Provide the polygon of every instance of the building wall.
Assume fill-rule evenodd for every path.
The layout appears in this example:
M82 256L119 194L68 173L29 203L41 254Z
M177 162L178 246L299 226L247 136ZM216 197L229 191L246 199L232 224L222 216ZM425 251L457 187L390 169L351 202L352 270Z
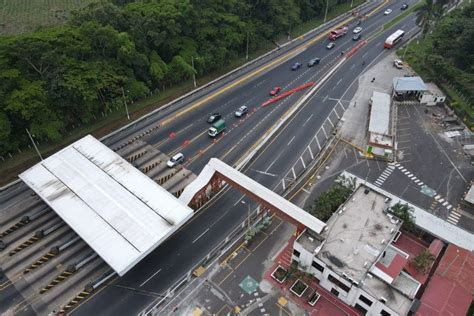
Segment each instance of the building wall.
M292 261L296 261L299 263L299 267L303 267L317 279L319 280L319 285L335 295L337 290L337 297L346 304L354 307L358 304L367 311L366 315L381 315L381 311L384 310L393 316L399 314L389 308L383 303L357 286L334 272L325 264L304 248L296 240L293 245ZM359 296L362 295L373 302L370 306L362 301ZM334 283L334 281L339 282L339 285Z

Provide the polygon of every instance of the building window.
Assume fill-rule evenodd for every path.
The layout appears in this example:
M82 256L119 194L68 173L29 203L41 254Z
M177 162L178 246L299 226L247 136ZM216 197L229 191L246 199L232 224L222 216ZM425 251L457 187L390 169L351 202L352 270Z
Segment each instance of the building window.
M336 285L341 289L347 292L349 292L350 288L337 279L332 275L331 274L328 276L328 280L332 282L332 283Z
M293 255L299 258L300 256L300 252L294 249L293 251Z
M362 295L360 295L359 298L359 300L368 305L369 306L371 306L373 302L369 299Z
M322 272L324 271L324 267L319 264L315 261L312 262L312 267L313 267L319 271Z
M355 307L356 310L360 312L364 315L366 315L367 311L365 308L360 305L356 303L354 307Z
M390 316L392 315L388 312L382 309L380 314L383 316Z

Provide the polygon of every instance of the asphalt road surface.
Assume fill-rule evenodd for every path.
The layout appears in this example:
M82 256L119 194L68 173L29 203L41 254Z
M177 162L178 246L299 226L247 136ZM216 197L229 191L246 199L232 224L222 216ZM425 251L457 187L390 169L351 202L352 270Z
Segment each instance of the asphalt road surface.
M188 159L186 165L197 174L211 157L219 157L229 164L234 164L278 119L302 94L298 94L263 109L259 105L268 99L268 93L275 85L287 90L309 81L316 81L336 63L342 50L348 51L354 44L351 32L337 41L335 49L326 50L327 39L317 41L299 54L273 66L269 71L261 73L229 90L192 111L176 118L155 133L141 139L167 153L183 152ZM139 313L143 308L162 296L173 283L196 265L245 218L248 209L240 203L243 195L231 189L214 200L179 231L123 277L116 279L73 312L78 315L129 315ZM398 28L404 28L408 37L416 31L414 16L397 26L379 34L347 61L316 93L283 128L276 139L266 146L262 152L246 170L246 174L267 187L281 189L278 185L333 109L340 102L346 108L356 89L356 78L372 63L389 53L383 49L383 43L387 36ZM403 1L395 1L387 6L393 9L392 15L383 16L383 8L363 22L363 39L374 33L397 14ZM205 122L209 113L219 111L225 118L229 127L225 136L215 143L205 134L209 125ZM234 119L233 112L241 105L248 105L250 114L242 120ZM312 68L307 68L305 63L314 57L322 58L321 64ZM292 63L300 61L304 66L297 71L290 71ZM177 133L172 139L167 136L172 132ZM187 139L190 145L182 146ZM350 30L356 25L352 24Z

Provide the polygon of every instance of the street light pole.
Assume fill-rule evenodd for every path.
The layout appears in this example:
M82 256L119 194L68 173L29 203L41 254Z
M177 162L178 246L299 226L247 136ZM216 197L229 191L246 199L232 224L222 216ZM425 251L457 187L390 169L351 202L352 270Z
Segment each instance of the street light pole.
M408 42L405 48L404 52L402 56L402 60L405 61L405 57L409 44L409 42Z
M123 85L121 88L122 93L125 106L127 117L128 120L130 120L129 111L128 112L128 107L125 95Z
M194 58L192 55L191 59L192 57L191 63L192 61L193 75L193 82L195 89L197 86L195 73L196 71L194 65Z
M250 233L250 219L251 221L250 216L250 205L246 203L246 202L242 200L241 203L247 206L248 210L248 216L247 214L248 222L248 230Z
M351 4L350 6L352 9L353 5L353 1L355 0L351 0Z
M41 160L43 160L43 159L38 148L37 147L35 142L34 141L32 136L27 128L26 127L26 131L36 151Z
M329 0L326 0L326 6L324 19L324 23L325 23L327 19L328 5Z
M248 62L249 54L249 32L247 32L246 47L246 59Z

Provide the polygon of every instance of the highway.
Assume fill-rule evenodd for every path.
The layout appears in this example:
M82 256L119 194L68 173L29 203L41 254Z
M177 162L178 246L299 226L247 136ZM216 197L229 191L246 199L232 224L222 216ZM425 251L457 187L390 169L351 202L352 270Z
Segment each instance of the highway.
M169 155L178 152L183 152L186 158L185 166L197 174L211 157L217 157L234 166L265 133L304 93L300 92L284 100L264 108L259 105L269 98L268 92L275 86L281 86L286 91L309 81L318 82L340 59L341 51L347 51L356 44L352 39L353 22L348 34L336 41L336 47L330 51L326 49L326 36L322 34L321 39L312 43L312 38L307 38L303 44L296 43L241 71L237 74L183 100L169 108L159 112L104 140L105 144L115 149L154 125L161 124L159 128L139 139ZM125 314L136 314L159 297L179 278L199 262L245 218L247 210L246 206L239 203L243 196L234 190L229 190L211 202L182 229L123 277L116 279L76 309L73 314L102 314L106 315ZM331 131L326 118L341 114L351 98L356 87L353 83L364 69L370 66L370 62L388 53L382 47L384 39L392 32L393 28L380 34L366 45L336 72L279 132L272 142L266 145L257 158L245 169L245 173L262 184L279 192L283 190L282 181L311 142L322 126L326 126L324 133ZM388 5L394 12L388 16L382 15L385 7L367 18L362 24L364 40L376 33L382 25L399 14L402 1L395 1ZM24 184L18 184L0 194L0 202L8 201L8 205L28 203L30 209L41 205ZM206 122L208 115L216 110L225 117L228 127L225 136L214 143L206 133L209 126ZM91 249L81 241L70 249L70 255L63 265L73 262L77 257L75 249L85 253ZM86 275L76 277L85 280L89 274L99 275L108 269L98 261ZM233 112L241 105L249 106L249 115L240 120L234 117ZM404 31L415 32L414 18L402 22ZM313 57L321 57L321 64L308 69L305 64ZM68 240L71 229L60 232L54 241ZM292 64L297 61L304 65L297 71L290 70ZM2 306L15 294L5 295L4 290ZM74 296L77 289L64 293L66 298ZM32 310L26 309L20 312L28 315ZM175 137L169 138L170 133L175 133ZM362 59L366 61L365 67L361 63Z
M338 61L341 50L347 50L355 44L349 34L336 42L336 48L328 51L325 47L328 42L324 39L308 47L300 54L290 58L248 81L205 103L191 112L174 118L172 122L142 140L168 154L182 151L189 160L185 164L192 170L198 173L210 157L219 157L233 165L254 144L301 95L297 95L265 108L259 108L260 104L268 98L268 93L274 86L281 85L285 91L309 81L316 81ZM178 232L123 277L116 279L73 312L78 315L102 314L100 315L136 314L153 301L160 298L174 282L197 264L246 217L247 208L239 203L243 196L235 190L229 190L215 199ZM355 80L373 62L389 53L382 48L385 38L394 31L395 27L379 34L344 64L317 92L284 127L273 141L266 145L258 157L245 169L245 173L265 186L273 188L278 192L282 191L281 180L306 148L339 101L346 108L356 88ZM214 144L205 133L209 125L205 121L212 111L221 112L231 128L224 137ZM382 25L398 14L402 1L395 1L388 6L395 11L389 16L384 16L382 9L363 22L363 36L376 33ZM242 104L249 106L250 115L241 121L233 118L233 112ZM413 16L401 23L409 38L417 30ZM314 56L322 58L321 64L313 68L306 68L305 63ZM297 61L304 63L300 71L290 72L291 65ZM172 132L177 134L172 139L167 136ZM185 140L190 140L190 145L182 146ZM363 67L362 60L367 61ZM202 154L196 155L202 149Z

